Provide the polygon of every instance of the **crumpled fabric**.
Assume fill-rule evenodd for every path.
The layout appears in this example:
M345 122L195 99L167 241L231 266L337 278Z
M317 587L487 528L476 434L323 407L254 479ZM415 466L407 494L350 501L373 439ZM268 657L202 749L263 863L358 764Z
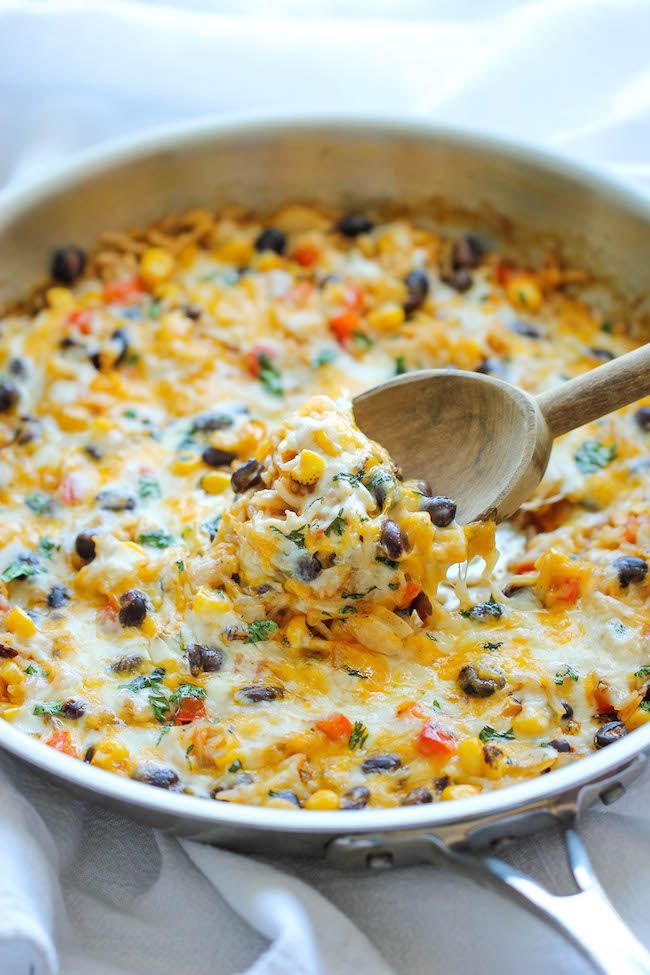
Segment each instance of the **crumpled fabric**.
M423 117L552 148L642 186L650 186L647 146L650 129L650 6L642 0L485 0L460 4L447 0L394 0L300 4L275 0L272 8L259 2L68 2L0 0L0 188L36 179L82 148L166 122L231 112L357 113ZM148 975L159 971L185 975L403 975L472 975L477 971L502 975L586 975L590 966L558 935L519 908L447 870L425 866L367 874L342 873L319 861L287 859L270 850L264 860L178 840L73 797L8 756L0 755L0 974L10 975ZM595 809L585 817L584 831L595 866L615 906L643 943L650 943L650 777L646 774L612 810ZM563 873L559 839L546 833L521 840L510 849L509 860L554 888Z

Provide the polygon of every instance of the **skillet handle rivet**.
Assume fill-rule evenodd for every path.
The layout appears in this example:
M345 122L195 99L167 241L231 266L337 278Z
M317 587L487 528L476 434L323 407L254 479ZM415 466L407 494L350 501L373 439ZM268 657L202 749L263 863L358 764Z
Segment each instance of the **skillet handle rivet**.
M625 792L625 787L620 783L614 783L614 784L602 791L598 796L604 805L609 806L623 796Z

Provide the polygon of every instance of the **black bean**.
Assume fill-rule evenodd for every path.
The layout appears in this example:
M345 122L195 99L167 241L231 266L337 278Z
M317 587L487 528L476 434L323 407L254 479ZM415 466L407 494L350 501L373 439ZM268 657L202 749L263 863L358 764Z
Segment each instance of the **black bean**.
M376 773L391 772L400 768L402 764L400 757L393 754L384 754L367 758L361 765L362 772L366 774Z
M116 368L120 366L126 359L129 349L129 338L126 330L122 328L117 328L111 335L111 340L118 345L118 354L113 363L113 367Z
M356 810L365 808L370 798L370 792L368 788L364 786L358 786L349 790L342 796L340 808L346 810Z
M464 268L457 268L448 273L441 274L442 281L458 292L463 293L467 291L471 288L473 281L472 276L470 271Z
M561 721L569 720L573 718L574 714L574 710L572 706L569 702L565 701L561 701L563 712L560 718Z
M552 747L559 753L568 753L572 752L572 748L569 742L565 739L551 739L548 744Z
M407 290L407 298L404 304L404 311L409 314L421 307L429 293L430 287L428 276L424 271L417 269L413 269L404 279Z
M605 723L597 732L594 737L594 741L595 747L599 749L611 744L625 736L627 734L627 730L623 722L616 720Z
M136 780L153 786L158 788L176 791L180 781L178 774L174 769L153 763L147 763L138 767L133 773L132 778Z
M196 418L193 422L191 428L191 432L213 432L223 430L233 426L234 420L230 415L210 413L212 414L204 414Z
M101 354L99 350L88 352L88 359L97 371L101 371L102 363Z
M538 340L541 336L540 331L534 326L529 323L519 320L518 320L511 324L510 329L517 334L526 337Z
M494 744L485 743L482 750L484 760L487 765L491 767L496 767L499 763L503 756L503 750Z
M60 709L62 716L72 720L77 720L82 717L86 710L86 706L83 701L75 698L70 698L63 702Z
M231 484L235 493L242 493L255 486L261 483L262 466L257 460L249 460L234 471L231 478Z
M19 399L19 395L18 391L14 385L5 381L4 383L0 383L0 412L6 412L15 407Z
M143 659L139 654L129 654L116 659L111 665L111 669L114 673L121 674L127 674L132 673L142 665Z
M69 590L64 585L54 585L50 590L47 597L47 604L50 609L57 609L62 607L70 598Z
M421 621L425 622L431 614L433 610L431 602L426 594L422 590L412 601L409 607L410 611L415 611L418 615Z
M322 564L316 556L311 554L304 554L299 557L296 564L296 575L299 580L303 582L311 582L322 572Z
M644 432L650 432L650 407L640 407L634 415L635 420L639 428Z
M50 266L50 272L51 276L54 280L66 285L71 285L80 277L84 270L86 265L86 256L84 251L77 246L72 245L55 250L52 256Z
M380 510L383 510L387 503L392 497L396 486L394 476L383 468L377 468L370 473L364 484L368 490L375 499Z
M287 245L287 236L281 229L270 227L262 231L255 240L255 249L259 252L268 251L272 251L280 255L284 253Z
M408 547L409 543L408 537L401 527L395 522L388 519L383 523L380 534L380 543L387 555L392 560L398 560Z
M251 685L241 688L235 695L237 701L244 704L249 703L271 702L284 697L284 690L281 686L265 685Z
M125 592L120 598L119 621L123 627L140 627L144 621L147 614L148 606L148 601L146 595L142 592L136 589L132 589Z
M422 495L429 498L432 494L432 487L429 481L425 479L420 479L412 482L413 488L417 491Z
M193 676L197 676L202 673L211 673L219 671L223 664L223 652L220 648L212 646L193 644L188 647L188 660L190 671Z
M452 249L452 262L454 269L475 269L480 265L483 254L483 248L479 240L474 235L466 235L455 243Z
M202 459L205 464L211 467L216 468L227 466L235 459L236 454L228 451L222 450L212 446L207 446L202 453Z
M192 305L184 305L182 310L186 317L193 321L197 321L201 317L202 311L201 307Z
M84 763L92 763L94 756L96 751L95 746L89 746L86 750L83 759Z
M456 515L457 507L455 501L448 497L444 496L422 498L420 505L420 510L428 513L433 524L438 527L446 527L451 524Z
M11 375L21 378L26 377L28 371L26 362L24 359L16 357L11 359L8 364L8 370Z
M29 415L24 415L20 417L20 421L15 433L15 442L21 445L25 445L40 438L41 425L39 420Z
M362 234L368 233L372 231L374 227L374 222L362 214L354 213L350 213L342 217L336 228L345 236L349 238L354 238Z
M441 793L446 788L450 785L450 778L447 776L442 776L434 781L436 792Z
M478 697L486 697L490 696L505 686L505 677L496 670L492 673L485 675L480 673L474 665L466 665L460 671L458 677L458 683L462 691L469 696Z
M627 588L633 582L643 582L648 572L648 564L644 559L634 556L622 556L614 560L613 565L618 575L619 582L622 588Z
M277 798L286 801L299 808L302 806L301 802L293 791L289 790L269 790L268 795L271 798Z
M614 354L608 350L601 348L594 347L590 347L587 351L592 357L604 362L610 361L615 358Z
M80 532L75 539L75 550L78 556L87 564L93 561L96 556L96 544L93 534L86 532Z
M134 497L120 492L116 490L107 489L100 492L96 497L97 502L102 509L116 512L133 510L136 506L136 501Z
M59 347L64 350L78 347L82 344L70 336L66 336L59 341Z
M103 453L101 449L97 446L92 444L87 444L84 448L85 453L93 460L98 461L103 458Z
M424 787L417 787L409 792L402 802L403 806L414 805L428 804L433 802L433 796L431 792Z
M0 659L11 659L17 656L18 652L15 648L3 643L0 643Z

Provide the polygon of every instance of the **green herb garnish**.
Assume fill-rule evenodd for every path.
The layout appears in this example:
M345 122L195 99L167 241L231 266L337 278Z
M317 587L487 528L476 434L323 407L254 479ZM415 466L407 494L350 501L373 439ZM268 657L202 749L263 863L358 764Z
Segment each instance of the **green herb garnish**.
M343 508L341 509L338 514L333 520L325 531L325 535L329 537L333 532L339 536L343 535L347 526L347 520L342 515Z
M160 485L157 479L151 476L146 475L139 478L138 485L138 494L141 500L156 499L160 498L162 493Z
M33 714L38 716L42 715L59 716L64 715L63 704L59 702L47 702L49 703L36 704L33 710Z
M570 665L566 665L555 674L554 681L555 685L560 685L564 684L565 680L569 679L575 682L579 681L579 675Z
M165 675L165 668L157 667L148 674L139 675L127 683L119 684L120 688L126 689L134 693L136 693L145 688L150 688L161 682Z
M47 537L40 537L37 548L38 553L50 559L53 557L53 553L57 551L61 548L60 544L57 544Z
M365 473L363 468L355 473L345 472L340 472L333 476L333 481L344 480L348 482L352 486L358 486L362 479Z
M584 474L590 474L595 472L604 468L616 457L617 449L616 445L606 446L594 439L585 441L582 445L576 452L574 456L577 465L580 471Z
M502 732L495 730L491 725L486 725L479 733L479 739L484 742L495 740L513 740L515 737L514 732L512 728L506 731Z
M336 357L336 352L330 348L325 348L318 353L312 361L312 367L318 368L332 363Z
M7 566L0 576L0 580L4 582L8 582L33 576L42 572L43 570L39 563L28 559L24 556L20 556Z
M408 372L408 370L404 356L399 356L394 359L395 366L395 370L394 375L398 376L404 374Z
M271 358L266 353L261 353L257 356L260 368L259 375L260 382L269 393L276 396L283 396L284 392L281 374L274 364Z
M371 347L373 343L369 336L363 332L357 330L352 333L352 336L354 344L361 348L365 348L366 349Z
M32 677L47 677L47 673L37 664L28 664L25 668L25 673Z
M174 543L174 538L167 532L160 530L140 533L137 537L137 542L141 545L160 549L164 549L170 546Z
M231 773L235 773L243 768L242 763L240 759L236 759L229 767L228 770Z
M185 571L185 565L183 560L176 560L176 566L179 573L179 574Z
M341 608L340 613L343 614L355 614L357 611L355 607L351 605L346 605Z
M494 642L492 641L487 641L482 645L484 649L492 651L499 649L503 645L503 641Z
M271 531L285 538L301 549L305 549L306 545L305 544L304 533L306 530L307 526L302 526L285 534L280 529L275 526L270 526Z
M42 515L49 515L53 512L54 504L53 499L41 492L36 492L25 497L25 503L35 514Z
M267 619L254 621L254 622L248 625L248 636L244 642L251 643L263 642L269 639L273 633L277 630L277 622Z
M356 721L349 738L349 748L354 751L357 747L361 748L365 745L369 733L367 728L361 721Z
M637 678L642 679L650 677L650 665L644 665L640 668L633 674Z
M362 679L368 679L368 675L357 669L353 668L346 664L343 664L341 669L350 675Z

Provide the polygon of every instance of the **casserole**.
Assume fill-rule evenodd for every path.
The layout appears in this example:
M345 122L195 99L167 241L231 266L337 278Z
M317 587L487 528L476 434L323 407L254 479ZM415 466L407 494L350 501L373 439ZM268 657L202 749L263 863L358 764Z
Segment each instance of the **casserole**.
M641 296L643 284L643 249L649 230L646 204L590 175L492 143L416 125L318 122L274 123L191 128L153 137L142 144L93 155L52 184L5 200L1 243L3 299L16 297L41 275L43 256L64 239L86 244L105 228L146 223L170 211L239 200L265 210L289 199L307 198L327 204L377 205L392 199L411 207L435 207L498 225L508 235L511 226L526 227L526 238L513 236L514 245L532 251L545 234L561 239L566 255L599 277L616 281L626 296ZM5 747L36 765L162 826L199 838L250 849L263 849L270 835L282 839L283 846L303 852L326 849L334 861L348 857L372 865L446 854L466 870L476 862L521 895L524 882L491 858L472 859L471 850L506 832L562 819L576 871L584 883L584 868L570 811L599 795L610 801L639 764L648 738L645 727L603 752L544 777L504 791L430 808L303 814L287 810L255 809L162 794L135 783L118 780L49 752L2 723L0 740ZM580 942L587 932L579 930L583 902L596 900L597 888L593 885L561 910L549 895L535 894L537 908L553 915ZM607 971L603 945L596 949L589 929L590 945L581 944ZM632 303L632 314L641 321L645 307L640 297ZM628 952L640 959L642 949L629 940ZM614 957L621 972L620 950Z

